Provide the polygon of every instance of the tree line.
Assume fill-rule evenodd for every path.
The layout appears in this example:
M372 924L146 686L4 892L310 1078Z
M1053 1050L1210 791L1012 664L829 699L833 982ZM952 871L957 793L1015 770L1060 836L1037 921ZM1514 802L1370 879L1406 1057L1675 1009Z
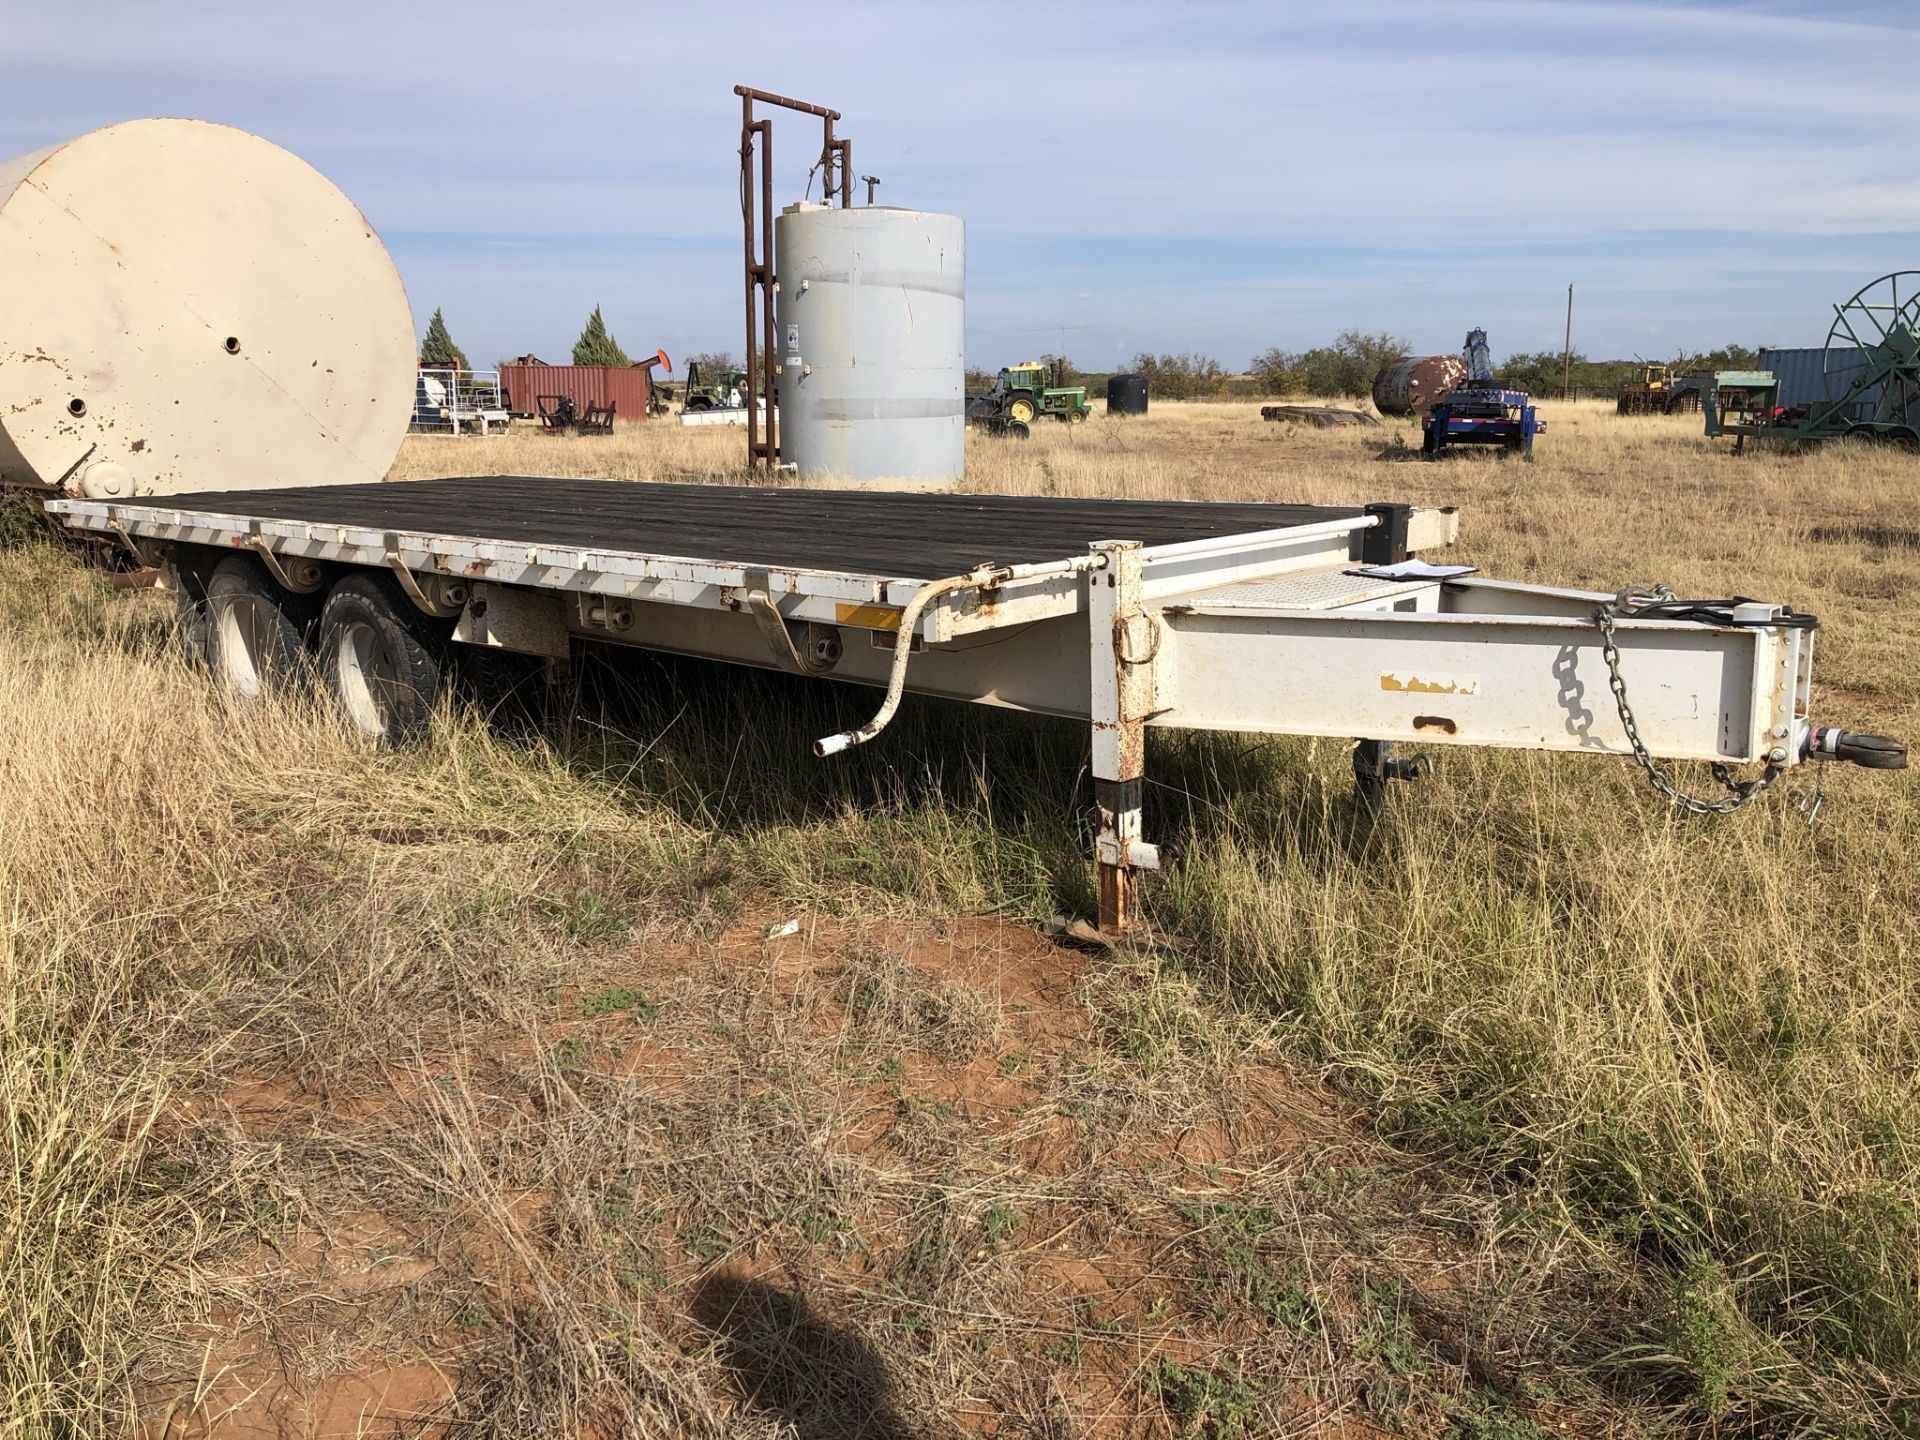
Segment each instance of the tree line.
M1563 367L1567 386L1575 392L1613 393L1627 381L1639 379L1647 361L1639 359L1594 360L1575 350L1568 363L1562 352L1515 353L1497 368L1498 376L1511 387L1541 394L1559 394L1563 383ZM1670 358L1654 362L1668 364L1676 373L1710 370L1749 370L1758 367L1758 351L1735 344L1703 352L1681 351Z
M1217 358L1198 352L1136 353L1126 371L1085 371L1064 356L1043 354L1040 363L1060 370L1063 384L1101 391L1113 372L1145 376L1154 397L1168 400L1297 395L1355 398L1369 397L1374 378L1385 364L1413 353L1404 337L1345 329L1330 343L1298 351L1273 346L1254 356L1244 372L1231 371ZM1594 360L1577 351L1567 360L1560 351L1516 352L1496 367L1497 378L1508 386L1546 396L1560 393L1564 368L1568 387L1575 391L1610 393L1640 374L1645 361L1638 359ZM572 351L573 365L629 366L633 362L607 328L599 305L594 306ZM1755 368L1759 359L1756 350L1730 344L1705 352L1681 351L1666 362L1678 371ZM440 309L435 308L418 355L421 366L470 368L464 352L453 342ZM730 353L715 351L688 357L705 374L720 374L740 368ZM981 393L994 382L994 371L969 367L965 374L968 393Z
M596 303L571 351L571 363L575 365L622 367L631 366L634 362L608 330L600 306ZM430 319L419 351L418 362L421 367L471 369L465 352L453 339L440 308L436 307Z
M1327 344L1297 351L1272 346L1253 357L1245 371L1233 372L1214 357L1196 352L1135 354L1125 372L1083 371L1063 356L1043 355L1043 363L1061 365L1065 383L1102 390L1111 372L1144 375L1154 396L1167 399L1237 398L1297 395L1337 398L1368 398L1375 377L1387 363L1416 353L1402 336L1346 329ZM1562 388L1563 360L1569 388L1576 392L1614 393L1623 382L1639 378L1645 359L1594 360L1575 350L1569 359L1558 352L1515 353L1495 367L1496 378L1508 386L1540 395L1557 395ZM1678 372L1717 369L1753 369L1759 361L1755 349L1730 344L1710 351L1682 351L1662 361ZM969 391L991 384L991 372L968 370Z
M1384 363L1410 352L1405 340L1389 334L1372 335L1346 329L1329 344L1297 352L1273 347L1254 357L1246 371L1233 371L1217 358L1197 351L1169 353L1138 352L1123 371L1084 371L1065 356L1041 355L1041 364L1060 367L1064 384L1103 391L1106 380L1118 372L1146 377L1153 397L1174 400L1300 394L1361 397L1370 393L1373 378ZM969 368L967 379L969 392L991 385L994 372Z

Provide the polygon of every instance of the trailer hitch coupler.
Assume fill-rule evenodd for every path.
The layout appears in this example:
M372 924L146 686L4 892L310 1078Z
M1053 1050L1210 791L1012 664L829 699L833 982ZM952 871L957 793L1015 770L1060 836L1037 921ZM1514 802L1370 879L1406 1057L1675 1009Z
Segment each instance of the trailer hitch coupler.
M1845 761L1866 768L1894 770L1907 768L1907 747L1905 742L1894 738L1824 726L1810 726L1807 731L1802 753L1810 759L1829 758Z

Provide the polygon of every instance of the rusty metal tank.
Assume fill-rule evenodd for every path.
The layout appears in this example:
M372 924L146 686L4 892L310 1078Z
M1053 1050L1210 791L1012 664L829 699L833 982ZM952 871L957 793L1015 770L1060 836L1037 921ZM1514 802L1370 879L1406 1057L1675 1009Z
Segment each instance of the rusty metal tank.
M363 482L384 478L406 431L415 389L414 330L405 290L381 241L354 204L309 164L260 137L227 126L185 119L147 119L114 125L0 164L0 482L58 488L98 499L170 492Z
M1382 415L1425 417L1432 405L1441 395L1463 383L1467 376L1466 367L1457 356L1441 355L1425 357L1404 357L1386 364L1376 376L1372 388L1373 402Z

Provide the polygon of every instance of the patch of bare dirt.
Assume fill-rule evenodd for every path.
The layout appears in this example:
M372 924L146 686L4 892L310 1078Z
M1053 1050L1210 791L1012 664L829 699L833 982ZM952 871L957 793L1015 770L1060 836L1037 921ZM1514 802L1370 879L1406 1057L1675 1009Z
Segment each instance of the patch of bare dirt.
M1014 922L800 918L796 934L764 938L786 915L758 914L707 940L641 933L489 1028L461 1027L457 1047L429 1035L353 1085L312 1094L279 1073L244 1074L170 1118L175 1147L251 1175L254 1239L215 1258L200 1314L176 1318L144 1385L151 1437L626 1433L845 1436L1433 1435L1491 1406L1523 1423L1598 1434L1604 1424L1527 1392L1508 1335L1467 1321L1487 1292L1486 1220L1368 1135L1349 1106L1284 1064L1261 1034L1220 1018L1150 955L1066 950Z

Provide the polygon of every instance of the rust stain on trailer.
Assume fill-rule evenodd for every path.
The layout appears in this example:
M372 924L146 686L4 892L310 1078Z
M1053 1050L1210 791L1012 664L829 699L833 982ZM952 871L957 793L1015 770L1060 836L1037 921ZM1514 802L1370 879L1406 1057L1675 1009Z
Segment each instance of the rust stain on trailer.
M1380 675L1380 687L1383 691L1413 694L1445 694L1466 696L1476 694L1478 689L1478 676L1441 676L1428 679L1417 676L1402 678L1390 672Z
M1412 722L1415 731L1428 731L1453 735L1458 733L1458 724L1448 717L1433 715L1416 715Z
M1144 773L1144 727L1138 719L1113 721L1097 719L1090 721L1093 731L1112 734L1115 745L1114 768L1122 778L1136 777Z

